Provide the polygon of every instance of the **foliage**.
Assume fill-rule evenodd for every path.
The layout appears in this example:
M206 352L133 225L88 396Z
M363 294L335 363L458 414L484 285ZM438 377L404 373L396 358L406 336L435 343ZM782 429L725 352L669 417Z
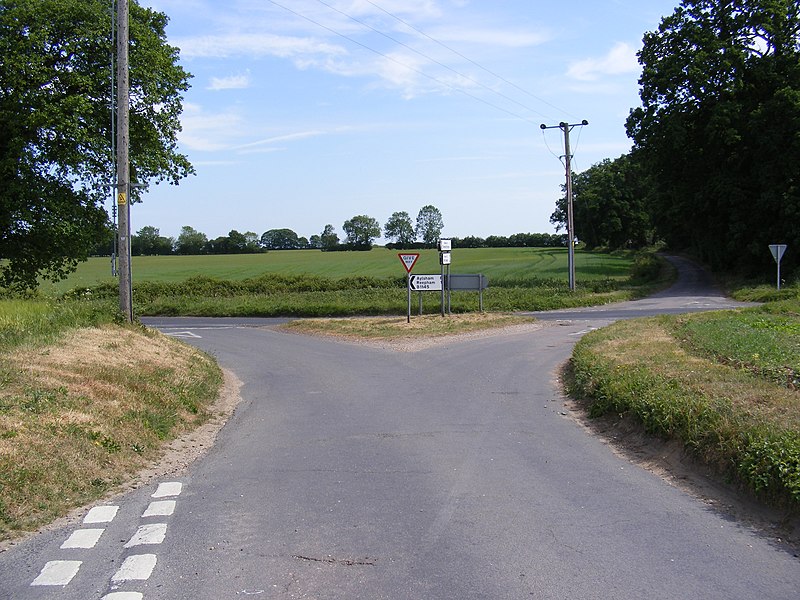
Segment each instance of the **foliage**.
M357 215L344 222L343 229L347 237L347 244L354 249L363 250L367 250L371 249L374 238L381 236L381 228L379 223L375 218L364 215Z
M646 171L652 187L652 213L655 227L671 247L690 249L715 269L734 269L760 273L769 266L768 243L785 243L800 248L800 115L800 7L795 0L742 0L738 2L719 2L715 0L684 0L673 14L663 19L657 31L646 34L639 59L643 69L640 81L642 106L631 113L626 126L635 143L635 153ZM784 263L787 274L799 264L798 253L788 254Z
M507 237L494 235L488 237L484 239L476 236L467 236L462 238L454 237L451 239L453 248L493 248L516 247L543 248L566 247L567 243L565 235L541 233L517 233Z
M653 242L647 203L647 187L639 164L627 154L613 160L605 159L581 173L572 175L573 207L573 218L575 234L588 249L603 247L614 250L624 248L640 249ZM557 226L557 231L567 226L567 194L557 201L555 212L550 216L550 221Z
M320 246L322 250L330 250L335 248L339 243L339 238L335 231L334 227L330 224L326 224L319 238Z
M416 223L416 236L421 239L426 244L432 245L436 243L440 237L444 225L441 212L434 205L426 205L421 208L417 216Z
M272 229L267 231L261 236L260 241L261 246L268 250L277 250L298 249L303 247L297 234L291 229L284 228L280 229Z
M415 241L416 237L413 224L410 215L404 211L399 212L394 212L384 225L384 237L395 240L398 245L404 246Z
M208 242L207 236L200 232L189 226L183 226L175 244L175 253L182 255L195 255L203 253Z
M107 216L102 206L113 176L113 158L111 154L111 32L108 3L97 0L4 0L0 16L0 145L0 257L6 259L0 267L0 286L26 288L36 288L39 276L55 280L63 278L87 257L106 226ZM187 90L189 76L178 64L178 50L166 44L166 16L133 2L130 7L131 117L130 149L132 178L140 183L166 181L174 183L193 171L187 159L176 151L177 134L180 130L181 94Z
M256 233L252 232L241 233L236 230L231 230L227 236L221 236L207 242L205 246L206 252L210 254L251 254L261 252L260 240Z
M175 239L166 237L160 235L159 229L152 226L145 226L131 237L131 251L132 255L167 255L172 254L175 243Z

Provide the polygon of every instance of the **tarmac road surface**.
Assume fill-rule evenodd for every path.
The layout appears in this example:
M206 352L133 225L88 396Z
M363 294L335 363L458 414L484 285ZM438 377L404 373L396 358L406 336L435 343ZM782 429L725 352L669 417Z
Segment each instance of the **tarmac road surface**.
M0 555L0 598L85 600L274 599L598 599L794 599L800 594L800 561L787 548L723 516L650 473L622 459L562 413L562 399L554 377L582 333L620 318L662 311L720 308L736 306L709 287L698 270L681 263L682 278L676 289L637 303L544 315L542 328L463 340L407 352L280 332L271 320L153 319L148 322L213 354L243 381L242 401L212 450L183 473L118 498L88 521L40 534Z

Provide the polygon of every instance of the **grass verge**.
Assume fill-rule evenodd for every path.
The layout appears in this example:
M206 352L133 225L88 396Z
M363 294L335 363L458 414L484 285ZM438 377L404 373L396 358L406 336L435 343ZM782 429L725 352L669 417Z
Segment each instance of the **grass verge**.
M631 414L641 422L646 431L666 439L679 439L691 454L762 499L796 513L800 512L800 398L796 378L800 365L797 329L800 325L799 311L783 311L776 316L774 306L740 311L662 317L621 322L585 336L575 347L570 370L570 391L588 404L590 417Z
M467 333L528 323L533 323L534 319L517 315L503 314L471 313L473 314L453 315L443 318L439 315L414 316L409 324L406 317L382 318L329 319L299 320L285 324L281 328L294 332L328 335L340 337L376 340L394 340L400 338L438 337L448 335Z
M135 326L113 325L113 311L103 314L93 308L88 317L80 314L86 307L25 302L23 307L0 301L0 541L13 538L49 522L74 508L98 499L159 457L163 443L208 419L207 407L216 399L222 376L214 361L202 353L158 333ZM87 321L98 326L74 326Z

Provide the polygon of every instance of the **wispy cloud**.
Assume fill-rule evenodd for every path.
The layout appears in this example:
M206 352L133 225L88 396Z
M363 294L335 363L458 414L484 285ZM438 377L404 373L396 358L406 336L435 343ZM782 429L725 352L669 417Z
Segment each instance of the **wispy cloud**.
M636 55L636 49L624 42L617 42L606 55L598 58L590 58L572 63L568 68L567 75L572 78L581 81L596 81L604 76L625 74L638 71L639 67Z
M214 91L238 89L245 89L250 87L250 77L249 72L245 74L228 76L229 77L212 77L209 85L207 89Z
M186 102L183 114L181 118L182 130L179 137L182 146L191 151L211 152L224 150L230 147L234 140L239 137L244 128L244 120L238 112L230 110L210 114L199 105Z
M230 149L244 153L270 151L276 151L275 144L321 136L327 134L327 132L318 130L312 130L271 137L236 146Z
M266 56L289 58L298 56L319 54L330 55L337 55L345 53L344 49L337 45L309 38L286 36L263 33L236 34L213 35L179 39L173 41L181 50L181 55L186 58L222 58L243 57L260 58Z

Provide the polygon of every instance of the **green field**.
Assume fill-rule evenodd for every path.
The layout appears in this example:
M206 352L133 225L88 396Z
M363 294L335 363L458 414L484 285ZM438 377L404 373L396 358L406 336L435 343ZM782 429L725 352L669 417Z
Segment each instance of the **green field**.
M132 257L132 270L134 285L137 281L176 282L200 275L219 279L235 281L258 277L265 274L296 275L310 275L334 278L365 276L381 278L404 276L405 270L397 255L399 251L382 248L375 248L368 252L324 252L312 250L289 250L247 255L161 256ZM548 248L487 248L483 249L455 249L452 254L451 273L482 273L489 276L490 284L509 284L532 279L549 279L567 281L567 250ZM633 259L632 255L588 253L577 251L576 256L576 282L610 279L622 281L629 277ZM67 279L56 284L43 282L42 291L61 293L77 287L91 287L99 283L112 283L110 259L106 257L95 257L79 265L78 270ZM413 273L439 273L438 252L434 250L420 250L420 257L414 268Z

